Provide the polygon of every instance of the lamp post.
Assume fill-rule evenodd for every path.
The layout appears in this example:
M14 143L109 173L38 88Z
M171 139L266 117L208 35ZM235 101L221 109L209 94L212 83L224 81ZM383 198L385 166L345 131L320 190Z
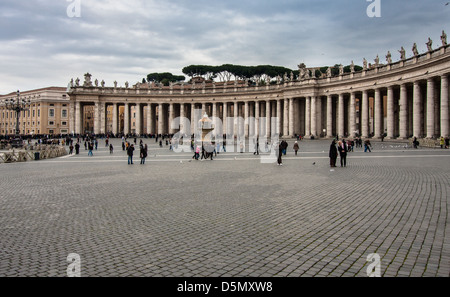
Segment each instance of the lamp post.
M17 98L6 99L4 102L6 109L17 112L16 113L16 123L15 134L16 138L20 138L20 131L19 124L20 112L28 110L31 103L30 99L26 100L27 99L21 99L20 96L20 92L18 89L17 94Z

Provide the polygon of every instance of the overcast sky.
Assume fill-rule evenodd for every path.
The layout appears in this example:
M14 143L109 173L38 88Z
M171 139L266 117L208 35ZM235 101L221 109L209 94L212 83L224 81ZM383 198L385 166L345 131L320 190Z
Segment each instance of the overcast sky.
M219 65L225 64L256 65L268 64L287 67L296 70L299 63L305 63L308 67L331 66L337 64L349 65L352 61L361 66L363 57L372 63L377 54L384 63L387 51L391 51L394 62L400 58L398 51L404 45L408 57L412 56L411 47L416 41L420 53L426 52L428 36L433 39L433 48L439 47L442 30L450 32L450 5L445 5L449 0L381 0L381 17L370 18L367 14L367 9L371 2L364 0L160 0L0 0L0 94L52 86L66 87L71 78L83 80L84 73L91 72L93 79L105 80L107 86L112 86L115 79L122 87L128 80L132 85L153 72L169 72L182 76L182 68L192 64ZM76 1L80 4L78 11Z

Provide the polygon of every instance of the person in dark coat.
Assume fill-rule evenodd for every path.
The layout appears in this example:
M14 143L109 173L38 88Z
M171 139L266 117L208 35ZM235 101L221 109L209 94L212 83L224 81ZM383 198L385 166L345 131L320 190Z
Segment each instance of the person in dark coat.
M345 140L341 141L343 142L340 141L338 147L338 149L340 157L341 167L346 167L346 160L348 149L347 144Z
M146 143L143 147L141 144L140 149L140 156L141 160L140 164L145 164L145 160L148 154L148 148Z
M278 146L278 157L277 162L279 166L280 166L284 165L282 163L283 145L281 142Z
M128 146L127 150L128 160L128 164L133 164L133 153L135 149L133 144L129 145L131 146Z
M281 143L281 146L283 155L286 155L286 151L288 146L288 144L284 139Z
M77 155L79 154L80 146L79 142L78 141L75 145L75 151Z
M329 154L330 162L330 167L336 167L336 162L338 154L338 152L336 146L336 142L337 141L333 140L331 145L330 146Z

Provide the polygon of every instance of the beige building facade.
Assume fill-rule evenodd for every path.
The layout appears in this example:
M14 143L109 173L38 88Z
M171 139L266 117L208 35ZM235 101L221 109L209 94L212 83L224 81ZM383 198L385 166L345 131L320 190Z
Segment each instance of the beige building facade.
M20 92L20 99L30 100L30 104L27 110L21 112L19 118L19 129L21 135L42 135L67 134L70 130L69 119L70 103L66 88L56 87L49 87L28 91ZM7 109L5 104L0 104L0 131L1 135L14 135L16 127L16 112ZM17 92L4 95L0 95L0 102L11 99L17 99Z

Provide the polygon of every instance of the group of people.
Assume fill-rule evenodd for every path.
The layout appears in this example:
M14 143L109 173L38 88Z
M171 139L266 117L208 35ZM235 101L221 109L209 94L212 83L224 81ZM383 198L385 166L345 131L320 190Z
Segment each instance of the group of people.
M133 159L135 148L134 144L130 144L123 136L122 141L122 146L125 151L126 148L128 159L128 165L131 165L135 163L133 163ZM148 145L144 144L142 140L140 140L140 164L145 164L146 159L148 155ZM136 144L136 137L134 141Z
M330 167L337 167L336 164L337 158L339 154L340 158L340 161L341 167L346 167L346 164L347 154L349 151L349 147L348 142L347 142L343 139L342 141L338 141L337 146L336 144L336 140L333 140L331 145L330 146L329 154L330 162ZM350 151L354 150L353 149L350 145Z

